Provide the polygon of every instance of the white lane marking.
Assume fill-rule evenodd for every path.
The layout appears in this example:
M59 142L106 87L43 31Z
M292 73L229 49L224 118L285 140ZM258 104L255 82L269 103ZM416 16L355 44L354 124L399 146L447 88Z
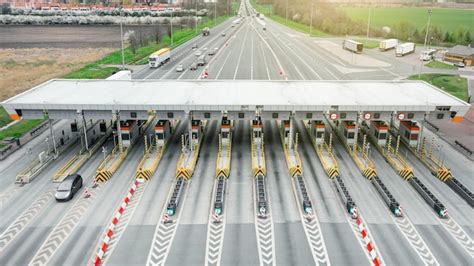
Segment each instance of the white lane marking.
M339 78L331 71L326 67L325 66L325 70L336 80L339 80Z
M19 185L11 184L10 186L3 191L2 192L0 195L0 210L8 200L15 194L19 191L20 187Z
M388 69L384 68L380 68L380 70L381 70L395 76L400 79L400 78L404 78L404 77L398 74L393 72Z
M409 217L394 217L390 214L392 219L398 228L402 233L406 239L413 248L425 265L440 265L436 258L426 244L422 238L419 234L414 226L408 218Z
M248 26L247 25L245 36L243 41L242 44L239 55L236 67L234 72L233 79L234 80L236 79L237 73L240 65L241 59L244 49L248 34L249 30Z
M261 42L260 41L260 46L264 60L264 62L266 70L268 80L270 80L270 77L268 65L265 54L263 47Z
M233 50L228 48L230 47L228 46L226 46L226 47L229 52L226 58L225 59L223 64L219 70L217 75L215 79L216 80L218 79L222 71L225 66L230 55L232 54ZM236 39L237 35L243 28L244 27L240 27L239 29L234 35L232 39L232 41L234 41ZM231 40L231 39L229 39L229 43Z

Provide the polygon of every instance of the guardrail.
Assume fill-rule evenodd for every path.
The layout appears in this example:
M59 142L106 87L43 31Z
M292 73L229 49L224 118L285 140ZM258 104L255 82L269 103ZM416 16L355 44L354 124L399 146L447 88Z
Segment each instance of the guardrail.
M466 147L461 143L457 140L453 141L455 142L456 146L460 147L461 149L462 150L468 154L471 155L473 154L473 150L472 152L469 148Z

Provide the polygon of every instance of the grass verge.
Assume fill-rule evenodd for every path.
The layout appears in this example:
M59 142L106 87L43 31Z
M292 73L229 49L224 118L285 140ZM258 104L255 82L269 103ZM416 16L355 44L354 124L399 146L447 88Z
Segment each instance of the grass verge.
M45 120L41 119L34 119L32 120L22 120L15 124L1 131L0 132L0 140L2 140L6 138L11 137L19 138L40 124Z
M0 106L0 127L2 127L6 125L12 121L9 116L5 109L4 110L3 106Z
M370 40L364 39L354 39L354 40L363 44L364 49L371 49L378 48L379 46L379 41Z
M257 4L255 0L251 0L251 4L258 12L263 14L274 21L295 30L306 34L310 34L310 26L302 23L296 22L292 20L288 19L287 21L285 17L272 14L272 4ZM311 36L324 37L328 37L332 35L316 29L315 30L314 26L311 32Z
M418 78L418 75L414 75L407 78L410 80L422 80L427 82L454 96L462 100L467 101L468 99L468 91L467 82L466 78L461 77L458 75L434 74L422 74L420 78Z
M455 66L441 62L437 61L432 61L424 65L427 67L441 69L458 69Z

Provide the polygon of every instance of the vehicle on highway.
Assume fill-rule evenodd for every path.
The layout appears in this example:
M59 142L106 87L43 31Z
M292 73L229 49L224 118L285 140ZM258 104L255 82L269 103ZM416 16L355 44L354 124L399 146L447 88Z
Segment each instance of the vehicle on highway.
M193 62L189 67L190 70L197 70L198 66L196 62Z
M359 42L352 40L347 39L343 41L343 48L346 50L348 50L355 53L362 53L363 49L363 44Z
M201 51L197 51L195 54L196 57L198 57L202 55L202 52Z
M67 201L71 200L76 192L82 187L83 181L81 176L77 174L71 174L66 177L59 185L55 194L55 199L58 201Z
M192 47L193 50L198 49L198 45L196 42Z
M197 60L197 65L199 66L203 66L207 63L206 58L206 56L205 55L201 55Z
M176 68L176 72L183 72L184 70L184 69L183 65L178 65Z
M209 51L208 55L211 56L215 55L217 52L219 48L217 47L215 47L215 48Z
M415 44L411 42L410 43L406 43L402 44L396 46L396 50L395 53L397 57L405 56L406 55L412 53L414 53L415 49Z
M456 66L460 68L464 68L465 66L466 65L462 62L457 62L453 64L455 65L453 66Z
M170 48L163 48L155 52L149 56L149 67L152 68L156 68L160 66L169 61L170 61L171 53L171 52Z
M224 32L220 35L223 37L227 36L226 35L226 33Z
M203 29L202 32L202 36L209 36L210 34L210 29L211 28L207 27Z
M379 46L379 50L383 52L388 50L393 49L398 45L398 39L388 39L386 40L380 41Z

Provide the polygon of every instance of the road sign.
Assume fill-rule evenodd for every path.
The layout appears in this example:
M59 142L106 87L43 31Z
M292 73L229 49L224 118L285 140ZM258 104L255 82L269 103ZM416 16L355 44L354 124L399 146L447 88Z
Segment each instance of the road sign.
M329 116L330 119L332 120L336 120L338 118L338 114L336 113L331 113Z
M372 116L371 113L364 113L363 117L365 121L366 120L370 120Z
M214 213L213 212L212 216L214 223L219 223L220 221L220 216Z
M358 217L358 213L357 208L353 208L352 211L352 218L355 219Z
M403 113L399 113L397 116L398 120L400 120L400 121L405 119L405 114Z
M266 211L265 207L260 207L259 211L261 216L265 216Z
M168 222L169 220L169 216L166 212L163 216L163 219L162 219L164 223Z

